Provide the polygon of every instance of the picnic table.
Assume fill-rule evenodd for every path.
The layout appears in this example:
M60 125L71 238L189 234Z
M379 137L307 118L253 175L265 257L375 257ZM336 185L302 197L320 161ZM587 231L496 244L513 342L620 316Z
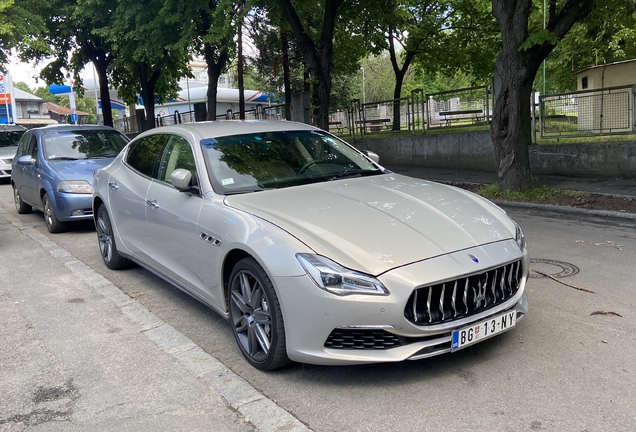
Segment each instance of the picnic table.
M328 121L329 129L331 129L331 126L335 126L336 130L337 128L338 133L342 133L343 132L343 128L342 123L341 121Z
M365 119L364 124L365 128L368 128L370 132L380 132L384 126L388 128L391 121L391 119L387 118L379 118L377 119ZM362 123L362 121L355 122L358 124Z
M471 109L469 110L460 110L444 111L440 111L438 114L448 126L452 120L467 119L473 119L478 122L483 115L483 109ZM474 117L473 114L477 114Z

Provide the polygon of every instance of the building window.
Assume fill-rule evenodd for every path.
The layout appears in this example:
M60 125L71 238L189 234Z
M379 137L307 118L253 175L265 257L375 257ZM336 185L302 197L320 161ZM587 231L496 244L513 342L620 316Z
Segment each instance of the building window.
M581 89L587 89L588 87L588 77L586 76L581 78Z
M30 114L39 114L39 110L38 103L36 102L27 102L27 113Z

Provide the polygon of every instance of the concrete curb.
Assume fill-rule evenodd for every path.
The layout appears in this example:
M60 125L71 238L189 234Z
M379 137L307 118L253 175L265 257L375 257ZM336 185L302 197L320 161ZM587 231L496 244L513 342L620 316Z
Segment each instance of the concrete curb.
M604 210L597 210L546 204L517 201L512 201L493 199L488 199L494 203L501 206L514 207L526 209L541 209L555 213L568 213L580 215L585 215L632 220L636 220L636 213L623 212ZM489 183L460 182L452 181L446 181L432 180L438 183L459 187L463 185L483 186ZM636 196L610 194L594 192L594 194L615 198L632 200L636 200Z
M232 408L238 411L258 430L266 432L303 432L311 430L291 414L266 397L242 378L233 372L217 359L206 352L184 335L169 325L165 323L136 300L127 295L107 279L86 265L36 229L23 223L0 206L0 214L25 235L38 243L97 293L110 301L147 337L166 353L172 356L193 374L213 388Z
M500 206L505 207L527 209L538 209L553 213L600 217L627 220L636 220L636 213L621 212L605 210L596 210L572 207L544 204L511 201L491 200L494 203Z

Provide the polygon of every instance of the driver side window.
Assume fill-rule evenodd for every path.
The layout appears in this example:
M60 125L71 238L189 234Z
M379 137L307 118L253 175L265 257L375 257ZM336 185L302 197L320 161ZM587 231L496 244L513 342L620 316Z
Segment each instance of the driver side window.
M187 169L192 175L192 185L197 185L197 170L193 152L189 142L184 138L173 134L169 139L162 156L159 166L157 178L160 182L171 183L171 175L174 170L179 169Z

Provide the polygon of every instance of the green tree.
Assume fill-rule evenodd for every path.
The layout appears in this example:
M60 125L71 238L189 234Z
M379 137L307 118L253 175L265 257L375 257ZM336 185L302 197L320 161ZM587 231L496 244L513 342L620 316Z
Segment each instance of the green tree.
M605 0L598 3L594 10L584 19L575 25L554 50L546 60L546 93L560 93L577 89L576 79L573 73L586 67L636 58L636 0ZM535 89L543 90L542 74L538 74L535 83Z
M112 45L102 36L97 34L96 29L108 27L112 24L112 2L107 0L51 0L44 3L40 2L36 13L46 24L46 28L37 35L37 43L22 49L22 57L38 61L53 58L41 71L40 75L48 84L65 82L71 77L66 75L66 71L72 74L76 92L83 93L80 73L90 61L94 65L98 77L104 125L113 125L108 78L108 68L115 55Z
M568 0L562 4L557 4L557 0L550 0L548 18L546 28L531 28L530 21L532 6L532 0L492 0L493 12L500 26L502 34L503 49L497 58L496 69L501 84L495 97L495 103L490 133L495 149L495 160L497 164L497 172L503 191L515 191L527 189L533 185L530 170L529 147L531 141L531 121L529 113L529 104L533 81L542 62L577 21L586 16L594 8L595 0Z
M284 17L290 24L300 50L309 69L309 73L313 79L313 100L316 105L314 111L314 121L317 126L327 130L328 125L332 80L331 73L333 68L334 54L334 37L336 21L343 19L343 15L339 9L345 0L325 0L318 3L297 2L295 6L291 0L277 0Z
M45 22L38 13L41 7L39 0L0 0L0 71L7 72L6 68L12 49L17 49L20 53L32 50L39 50L46 49L46 45L36 37L46 29ZM20 59L24 61L29 60L28 56L19 55Z
M188 51L184 49L182 35L186 33L187 22L181 21L174 16L174 10L171 3L163 0L119 0L116 7L112 26L99 29L95 32L110 43L118 54L111 64L111 75L121 97L127 104L137 104L139 94L143 103L146 116L143 130L152 129L155 125L155 103L163 103L175 97L180 87L179 78L191 75L188 64L191 57Z
M218 79L226 70L236 51L236 44L234 40L238 27L238 23L242 16L235 7L232 0L203 0L195 2L181 2L177 0L166 0L166 10L171 10L173 21L181 23L181 29L179 45L193 54L203 57L207 65L208 84L207 95L208 103L207 120L216 120Z

